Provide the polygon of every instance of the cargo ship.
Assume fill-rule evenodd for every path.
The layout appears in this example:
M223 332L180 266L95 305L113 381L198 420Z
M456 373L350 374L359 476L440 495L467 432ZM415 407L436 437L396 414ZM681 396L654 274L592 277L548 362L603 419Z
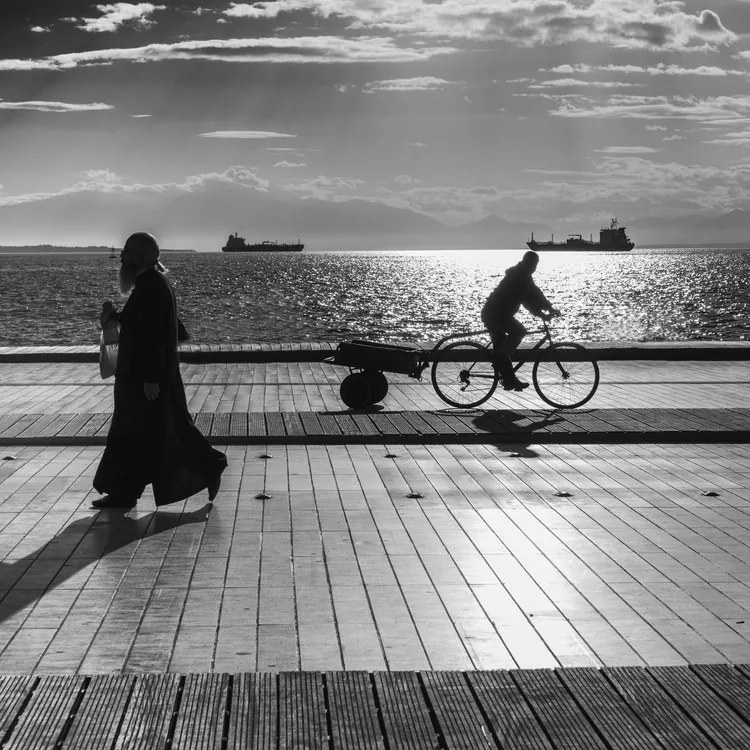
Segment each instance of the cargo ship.
M610 226L600 229L598 243L592 239L586 240L579 234L570 234L564 242L554 242L554 234L551 241L542 242L535 240L533 234L526 244L533 251L556 250L581 251L631 251L635 245L625 233L625 227L618 226L618 219L612 218Z
M299 240L295 243L282 243L267 240L259 243L248 244L244 238L239 236L236 232L230 235L225 245L221 248L222 252L299 252L303 250L304 246Z

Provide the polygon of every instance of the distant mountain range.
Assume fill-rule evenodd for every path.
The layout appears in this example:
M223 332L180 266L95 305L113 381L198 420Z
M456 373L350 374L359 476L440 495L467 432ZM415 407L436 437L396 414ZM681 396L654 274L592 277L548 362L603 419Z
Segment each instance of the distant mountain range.
M119 248L131 231L152 231L165 245L217 252L235 230L250 242L266 240L293 241L300 239L308 249L442 249L501 248L523 249L532 231L538 239L547 239L552 233L561 240L569 233L598 236L599 224L587 226L563 222L556 226L543 223L513 222L496 215L450 228L435 218L410 210L364 200L337 201L312 199L287 200L233 183L217 183L207 189L165 194L154 192L83 192L66 194L43 200L0 207L0 241L6 246L28 246L27 252L51 252L43 248L76 245L91 246L90 252L105 252L111 244ZM727 245L750 244L750 211L735 210L720 216L710 217L692 215L670 219L618 216L636 246Z

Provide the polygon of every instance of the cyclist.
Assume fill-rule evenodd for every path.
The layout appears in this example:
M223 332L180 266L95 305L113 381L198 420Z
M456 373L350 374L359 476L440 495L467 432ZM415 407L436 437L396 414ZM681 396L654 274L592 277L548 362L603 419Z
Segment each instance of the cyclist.
M481 312L481 318L491 337L493 346L493 366L500 376L505 390L521 391L530 385L518 379L514 373L511 357L528 331L514 316L522 305L532 314L545 320L561 313L548 300L532 279L540 258L535 251L527 251L519 263L507 269L503 278L488 298Z

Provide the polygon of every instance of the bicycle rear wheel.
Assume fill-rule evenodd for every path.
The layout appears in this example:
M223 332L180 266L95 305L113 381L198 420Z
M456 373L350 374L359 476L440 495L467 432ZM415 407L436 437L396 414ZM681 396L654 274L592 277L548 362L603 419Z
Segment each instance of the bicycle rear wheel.
M490 362L481 361L488 348L474 341L456 341L437 351L431 370L431 376L433 387L442 400L453 406L461 408L470 408L482 404L492 396L498 384L498 376Z
M535 389L541 399L555 408L568 409L579 407L589 401L597 390L600 376L598 364L590 353L582 345L575 343L555 343L541 352L550 356L549 360L534 362L532 376Z

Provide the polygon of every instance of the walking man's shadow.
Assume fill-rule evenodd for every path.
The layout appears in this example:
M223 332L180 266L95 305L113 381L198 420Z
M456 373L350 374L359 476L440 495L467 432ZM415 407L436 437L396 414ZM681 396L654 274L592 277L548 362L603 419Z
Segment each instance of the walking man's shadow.
M187 524L202 523L207 520L211 507L208 503L198 510L185 513L154 512L134 519L119 511L105 511L73 521L39 549L19 559L7 562L0 562L0 595L5 594L0 601L0 624L10 619L17 613L98 559L103 558L129 544L155 536Z

